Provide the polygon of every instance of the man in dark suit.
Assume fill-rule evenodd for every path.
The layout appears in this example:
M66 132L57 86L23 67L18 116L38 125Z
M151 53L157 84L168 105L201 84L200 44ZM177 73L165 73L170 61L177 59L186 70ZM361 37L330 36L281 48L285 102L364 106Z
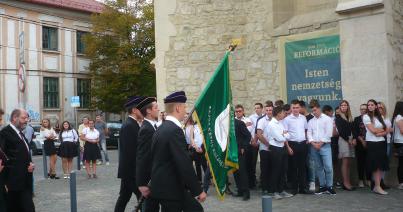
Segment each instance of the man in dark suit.
M11 123L0 131L0 147L9 160L5 163L5 167L3 171L5 184L7 192L6 196L7 206L7 212L34 212L35 209L32 197L32 186L33 178L32 174L35 166L32 162L29 146L22 132L28 121L28 115L26 111L22 109L14 109L11 114L10 121Z
M245 201L250 199L250 193L248 183L248 177L246 167L245 155L245 151L248 147L249 143L251 139L251 135L247 128L245 123L244 122L237 119L235 119L235 128L236 138L238 146L238 160L239 168L234 174L234 176L238 190L238 192L236 196L240 197L242 196Z
M154 134L151 150L152 167L151 178L151 195L161 206L163 212L199 212L204 210L199 202L203 202L206 198L206 193L203 192L192 165L191 158L187 151L187 145L181 122L184 118L186 114L186 96L184 91L179 91L168 96L164 99L165 107L167 114L166 121L162 124Z
M125 106L129 115L128 116L126 123L123 124L120 131L119 148L119 159L118 176L121 180L121 185L118 199L115 206L115 212L124 212L127 204L131 197L133 192L136 196L138 200L140 197L140 193L137 187L136 182L136 160L137 140L138 134L140 127L139 122L141 122L143 118L140 112L136 107L141 101L145 99L144 97L135 96L128 99L128 100Z
M145 207L144 208L146 212L159 212L159 205L153 200L152 195L150 197L150 191L149 184L151 177L151 170L152 166L151 159L151 148L152 138L157 128L157 123L159 112L158 105L155 97L147 97L137 106L144 118L143 124L140 128L138 136L137 152L136 169L136 181L138 188L143 196L146 198L144 203Z

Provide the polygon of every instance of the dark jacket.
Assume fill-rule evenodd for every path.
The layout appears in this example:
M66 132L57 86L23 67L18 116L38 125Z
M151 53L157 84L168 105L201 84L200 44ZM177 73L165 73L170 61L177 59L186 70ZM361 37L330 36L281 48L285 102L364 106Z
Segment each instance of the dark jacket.
M350 122L346 120L339 115L337 114L335 117L335 122L336 126L339 136L343 138L344 140L348 142L349 138L349 136L352 136L353 134L353 122Z
M238 146L238 151L240 152L241 149L247 150L246 149L248 146L251 139L251 134L248 130L245 123L244 122L237 119L235 119L235 128L236 138Z
M154 134L155 130L154 128L148 121L144 120L139 132L138 137L137 151L136 170L136 180L137 186L146 186L150 180L151 178L151 170L152 166L151 159L151 148L152 138Z
M10 191L22 191L28 189L32 189L32 173L28 173L28 168L32 160L31 155L27 147L27 145L29 149L29 145L24 141L20 137L10 125L8 125L0 131L0 146L3 151L7 156L9 160L5 163L5 167L2 174L5 184Z
M186 190L189 190L194 197L202 193L202 189L194 171L191 159L187 151L187 146L185 136L183 130L172 121L166 120L158 129L154 134L153 139L151 153L152 161L151 184L151 193L153 198L169 200L183 200Z
M125 179L135 179L136 175L136 158L137 142L138 134L140 127L136 120L130 117L128 117L127 121L123 124L120 131L119 148L119 161L118 174L118 178Z
M355 117L353 123L353 137L356 139L358 139L358 136L362 136L365 141L365 139L366 129L362 119L362 115Z

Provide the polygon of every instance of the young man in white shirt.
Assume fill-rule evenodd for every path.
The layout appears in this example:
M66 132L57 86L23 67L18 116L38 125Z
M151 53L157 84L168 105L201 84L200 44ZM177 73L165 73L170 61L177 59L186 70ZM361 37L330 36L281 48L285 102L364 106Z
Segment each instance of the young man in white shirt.
M250 121L252 122L252 128L250 131L252 138L252 139L246 150L245 160L247 172L248 174L249 188L254 188L256 185L256 168L258 153L258 141L256 135L257 120L264 115L263 112L263 104L261 103L255 103L254 107L255 113L249 116Z
M273 106L271 105L267 105L266 108L266 114L264 117L260 118L257 124L257 134L256 136L259 140L259 148L260 160L261 178L262 190L263 194L267 194L268 192L269 174L270 170L269 157L269 138L267 137L269 133L268 130L268 125L271 120L273 116Z
M308 141L310 144L310 153L313 158L315 162L316 167L316 175L319 179L320 184L320 188L317 194L327 193L333 195L337 194L336 193L333 188L333 173L332 158L331 143L330 145L333 129L333 122L331 118L326 115L321 113L321 109L319 104L317 101L313 101L310 103L310 107L314 116L308 123L308 129L307 133Z
M291 114L284 119L282 123L285 130L289 133L288 141L289 165L288 170L289 174L289 178L288 180L291 184L292 191L294 195L298 193L306 193L305 189L306 185L306 164L308 152L308 147L306 138L307 122L306 117L300 113L301 106L299 100L293 100L291 103Z

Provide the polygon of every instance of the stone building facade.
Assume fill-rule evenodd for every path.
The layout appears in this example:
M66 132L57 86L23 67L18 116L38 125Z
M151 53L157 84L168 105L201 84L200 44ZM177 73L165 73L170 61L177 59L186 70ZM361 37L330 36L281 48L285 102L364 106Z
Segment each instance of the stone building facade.
M371 98L385 102L391 112L396 100L403 100L403 0L311 0L307 1L291 0L155 0L156 48L157 92L159 103L170 92L177 90L185 90L189 97L189 102L193 104L215 69L232 39L241 38L242 43L232 55L230 65L234 104L240 103L244 105L248 113L252 112L253 103L286 98L282 92L284 86L280 79L281 73L279 66L279 45L282 37L329 30L335 30L340 37L340 57L343 98L348 100L354 108L354 112L358 114L358 106Z
M93 0L50 1L46 0L16 1L5 0L0 2L0 108L4 109L6 113L5 120L7 120L12 110L16 108L26 108L33 122L38 122L44 118L49 118L53 124L57 121L61 122L67 120L74 124L75 116L74 108L70 106L72 96L81 96L81 106L77 110L77 118L95 114L87 107L90 98L89 91L90 82L86 68L90 62L83 54L84 47L80 37L91 30L90 18L91 14L101 12L103 5ZM21 65L25 67L25 72Z

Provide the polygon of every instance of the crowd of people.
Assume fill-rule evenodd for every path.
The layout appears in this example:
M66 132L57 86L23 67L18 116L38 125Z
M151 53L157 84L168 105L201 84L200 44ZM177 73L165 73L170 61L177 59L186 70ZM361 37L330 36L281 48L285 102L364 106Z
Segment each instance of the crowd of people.
M293 99L289 105L280 100L274 102L266 101L265 107L260 103L255 103L255 113L246 118L242 104L235 106L235 118L244 122L251 135L251 139L246 143L247 147L239 153L244 156L246 161L244 170L247 177L246 181L250 189L260 187L264 195L270 195L275 199L291 197L297 194L336 194L335 187L348 191L367 186L376 194L386 195L389 187L385 183L385 175L389 170L389 162L392 156L396 156L398 160L397 178L399 182L398 189L403 189L403 102L397 102L392 116L388 114L384 103L371 99L365 104L360 105L360 115L353 118L349 102L345 100L341 101L335 109L328 105L321 106L318 101L312 100L309 104L309 113L305 102ZM351 164L355 157L359 182L355 186L350 179L352 170ZM249 199L249 192L239 188L236 196L243 196L244 201ZM259 185L256 174L256 167L258 154L260 158L260 168Z
M353 118L349 102L343 99L335 109L328 105L321 106L317 100L311 100L307 107L305 102L293 99L289 105L280 100L274 102L256 103L254 107L255 113L247 117L242 105L235 105L235 132L238 144L239 168L234 174L237 191L233 195L248 201L251 189L261 189L263 195L270 195L275 199L288 198L298 194L336 194L335 188L351 191L368 186L372 192L382 195L388 195L385 177L389 170L389 162L392 156L398 158L397 176L399 183L397 188L403 190L403 101L398 101L391 116L387 112L385 104L371 99L365 104L359 105L360 115ZM206 198L211 182L210 168L205 156L206 151L203 142L203 134L197 124L186 111L186 96L184 92L175 92L164 98L165 112L160 112L155 97L130 97L125 105L128 116L120 131L118 176L121 180L120 192L115 207L116 212L123 211L134 193L141 207L145 211L203 211L201 204ZM29 116L24 109L15 109L10 116L9 125L3 127L0 132L0 211L6 211L7 205L14 205L7 211L35 211L32 199L32 174L35 168L31 157L29 143L33 136L33 129L28 128ZM52 127L49 118L41 121L40 135L44 140L44 154L50 157L48 175L49 179L59 179L56 172L57 155L61 157L64 176L67 180L71 171L73 158L79 156L82 160L89 179L98 177L96 172L97 160L102 160L101 149L104 154L105 164L109 164L105 141L108 130L100 114L93 120L85 117L77 132L68 121L64 121L59 129ZM355 157L358 179L357 185L351 181L352 161ZM260 158L260 176L255 175L258 158ZM58 150L55 145L56 140L62 142ZM0 109L0 124L4 112Z

